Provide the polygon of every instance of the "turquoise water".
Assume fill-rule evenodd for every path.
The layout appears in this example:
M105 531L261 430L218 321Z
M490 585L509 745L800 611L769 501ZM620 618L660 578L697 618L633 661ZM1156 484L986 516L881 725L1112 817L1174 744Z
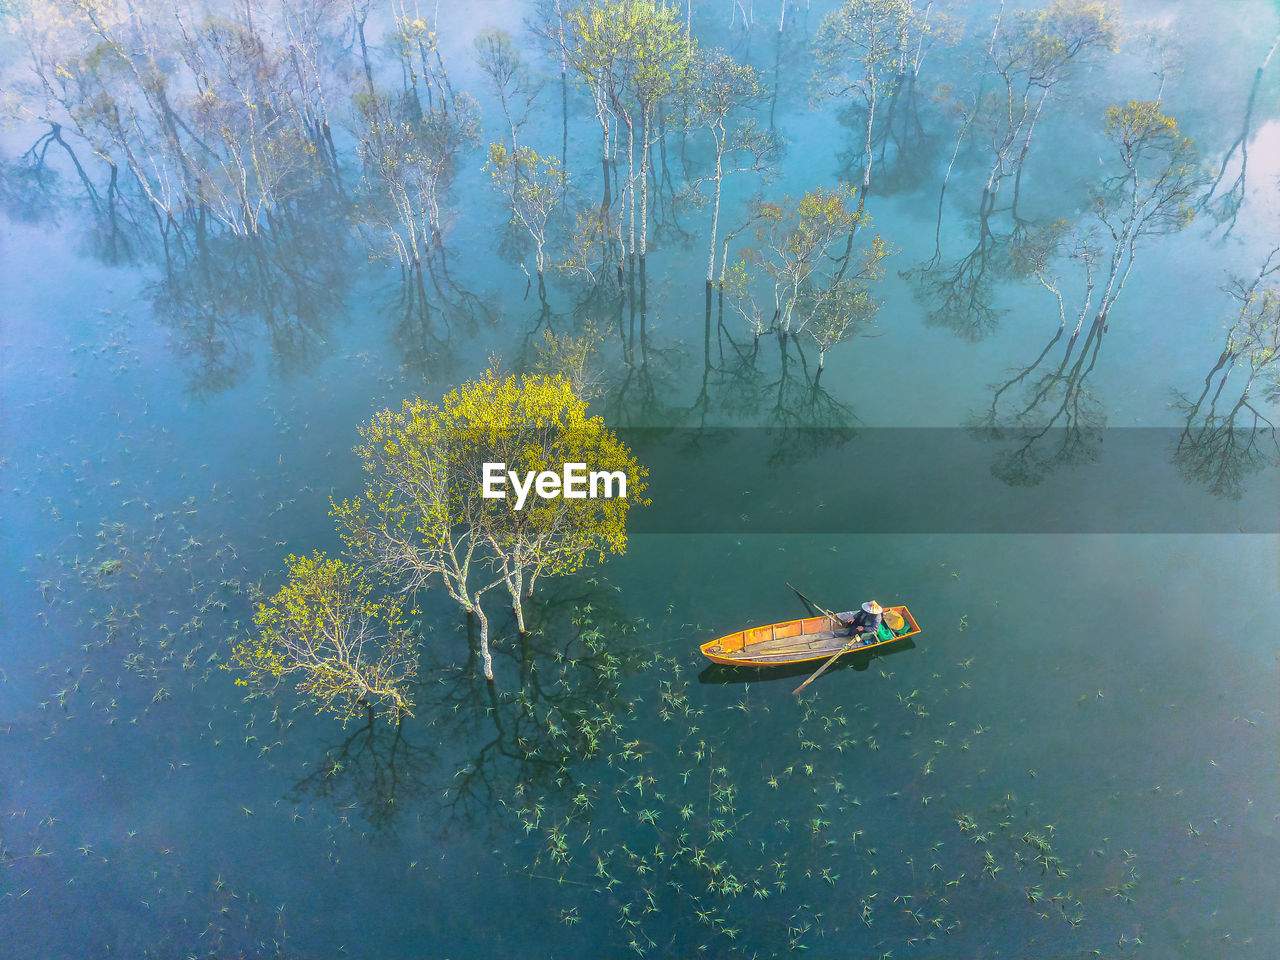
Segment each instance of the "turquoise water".
M338 723L290 697L247 701L220 665L251 622L255 597L278 586L286 554L338 547L327 508L358 487L357 426L409 394L431 398L481 371L492 352L513 369L530 362L543 307L498 242L505 217L472 151L444 202L449 273L432 278L427 319L403 319L399 270L373 261L341 212L323 202L265 275L218 248L213 279L165 270L164 250L144 203L128 194L130 257L109 245L65 150L51 145L41 177L26 149L50 128L24 120L5 129L3 534L6 560L0 664L0 912L15 956L545 957L811 954L817 956L1274 956L1277 944L1277 623L1280 585L1274 458L1225 487L1232 524L1116 518L1099 533L1047 532L1024 519L971 532L866 532L839 476L830 477L830 532L709 533L701 526L634 536L624 557L540 593L527 640L495 612L495 687L480 679L467 625L442 598L426 597L417 716L396 727ZM556 330L601 329L599 410L616 426L967 427L989 408L994 388L1034 362L1057 330L1055 298L1032 279L1000 275L990 291L995 318L975 341L929 318L937 305L910 273L934 254L938 194L958 124L935 89L971 89L992 3L952 9L962 36L932 49L921 72L923 139L907 159L887 162L867 201L877 229L898 248L875 295L884 301L874 331L832 349L819 379L813 347L764 337L754 358L740 319L704 327L705 209L663 210L652 227L644 305L553 274L546 298ZM1086 427L1123 451L1127 427L1168 429L1167 458L1146 459L1153 511L1188 488L1173 453L1186 420L1176 394L1197 395L1217 360L1235 309L1223 285L1256 274L1277 236L1277 65L1273 58L1254 99L1244 197L1236 218L1218 221L1210 204L1179 234L1146 237L1087 377ZM1242 3L1210 16L1198 4L1128 4L1123 50L1080 70L1046 108L1022 178L1018 210L1034 224L1087 216L1109 103L1154 95L1139 26L1163 19L1181 42L1162 100L1212 167L1240 133L1251 84L1278 25L1270 5ZM708 668L696 646L722 633L803 614L786 581L835 610L869 598L908 604L924 630L911 646L834 667L795 699L804 672L743 675ZM790 144L766 198L834 184L857 132L808 102L808 47L825 7L790 13L773 117ZM484 5L478 17L442 14L441 41L454 83L479 97L486 141L503 135L502 117L468 55L472 33L488 23L518 31L525 7ZM942 204L940 270L972 247L987 162L976 137L960 153ZM694 6L695 32L756 63L772 86L776 32L762 12L749 39L719 8ZM598 143L586 95L570 91L569 165L588 198L599 190ZM1088 460L1048 464L1041 488L1110 516ZM553 76L525 136L549 153L560 145L559 80ZM884 491L927 489L932 512L951 506L945 482L897 474L882 463ZM332 107L347 189L360 179L348 109ZM67 123L63 134L101 192L108 172ZM781 442L759 456L796 456L822 478L823 451ZM736 224L757 181L726 189L723 224ZM1083 290L1080 263L1063 258L1054 270L1070 303ZM13 96L41 113L11 38ZM373 42L380 78L399 82L386 46ZM290 283L280 265L306 264L306 283Z

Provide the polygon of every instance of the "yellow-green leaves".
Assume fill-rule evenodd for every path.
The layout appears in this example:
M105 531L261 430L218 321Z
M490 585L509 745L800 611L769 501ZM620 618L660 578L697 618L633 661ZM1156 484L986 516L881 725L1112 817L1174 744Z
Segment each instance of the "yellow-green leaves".
M1037 85L1051 86L1059 80L1068 66L1094 49L1113 53L1118 50L1121 36L1120 20L1116 6L1101 0L1057 0L1044 9L1015 11L1008 26L997 34L996 67L1010 73L1014 69L1025 71Z
M1159 101L1130 101L1124 105L1112 105L1105 113L1106 134L1115 144L1124 172L1105 183L1099 196L1101 213L1106 223L1123 217L1123 233L1135 238L1142 233L1174 232L1186 226L1196 215L1195 199L1207 178L1198 161L1193 141L1182 135L1175 118L1163 114Z
M1162 113L1160 104L1156 101L1130 101L1123 106L1113 105L1108 108L1105 115L1107 135L1129 152L1144 146L1157 146L1169 152L1190 150L1193 141L1180 135L1176 120Z
M288 557L289 579L255 614L256 635L236 647L224 667L244 672L235 683L261 690L272 690L285 676L293 679L299 692L317 702L319 711L330 711L346 721L369 710L393 720L413 710L409 687L418 667L414 638L408 629L399 598L376 598L363 569L317 551L313 556Z
M916 14L910 0L848 0L842 6L826 15L820 25L815 43L816 70L814 79L819 95L846 96L855 92L862 98L882 96L888 92L899 69L898 61L910 49L917 46L927 23Z
M686 31L673 7L650 0L598 0L567 12L565 18L570 34L570 43L566 51L569 61L597 98L599 110L607 102L611 112L642 123L653 115L658 104L672 93L688 71L696 44Z
M575 392L570 381L562 376L501 376L489 370L484 376L446 395L440 411L445 443L458 449L460 458L451 471L461 481L453 496L465 499L479 498L483 462L503 462L511 471L559 471L566 462L582 462L591 470L622 470L628 477L628 499L605 500L533 499L519 512L506 500L483 500L479 510L485 542L499 560L519 557L534 575L572 572L589 556L625 550L626 515L631 505L641 501L647 474L598 417L587 417L586 404Z
M537 373L550 377L561 376L568 380L575 395L589 402L598 392L595 369L599 345L605 340L592 323L588 322L582 336L574 337L568 333L558 334L549 329L543 330L542 343L538 347L538 358L535 365Z
M512 152L501 141L490 144L488 162L485 169L489 172L494 185L507 199L513 222L522 226L532 238L535 248L535 267L539 277L543 274L546 264L544 251L547 235L547 225L551 216L561 203L568 185L568 179L555 161L537 154L532 148L522 146Z
M411 590L437 581L466 610L481 615L480 600L485 591L505 584L523 631L522 603L541 577L573 572L589 559L625 550L627 517L631 505L642 504L647 472L599 418L587 416L586 404L565 376L503 376L492 370L446 394L439 403L408 399L398 411L382 410L361 430L363 442L357 449L369 478L364 496L333 506L349 551L380 573ZM517 511L512 500L483 497L484 463L503 463L511 471L561 471L565 463L584 463L593 471L623 471L627 478L627 499L577 499L532 497Z

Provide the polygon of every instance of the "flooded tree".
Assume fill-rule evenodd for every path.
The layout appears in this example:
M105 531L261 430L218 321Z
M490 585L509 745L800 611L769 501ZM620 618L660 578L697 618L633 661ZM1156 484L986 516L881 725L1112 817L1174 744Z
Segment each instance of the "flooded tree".
M675 10L648 0L604 0L565 13L571 36L565 50L569 62L591 92L602 131L605 174L608 178L611 125L620 133L619 124L626 129L627 170L616 239L629 263L638 255L643 271L647 248L652 148L666 135L661 108L675 92L688 66L694 46Z
M562 205L568 183L555 161L538 155L532 148L523 145L511 153L502 143L490 144L489 158L486 168L496 189L503 195L509 207L513 224L518 224L531 239L534 246L534 262L540 297L545 297L546 248L549 222Z
M1141 240L1183 230L1196 215L1195 202L1207 181L1191 139L1182 134L1175 119L1163 114L1155 101L1132 101L1107 108L1104 129L1115 150L1115 172L1094 187L1094 214L1099 226L1083 231L1061 221L1029 234L1016 254L1026 272L1056 298L1058 327L1039 356L994 390L991 406L980 422L987 427L1022 427L1022 446L1006 460L1003 476L1011 482L1036 483L1054 466L1096 456L1091 431L1106 422L1101 405L1085 386L1094 367L1114 308L1134 267ZM1068 263L1078 264L1082 274L1078 298L1066 293L1053 267L1064 253ZM1049 357L1060 344L1062 352L1056 366ZM1044 446L1056 447L1046 455Z
M1280 399L1280 285L1269 281L1280 269L1280 264L1273 263L1280 251L1274 249L1252 281L1235 280L1229 289L1239 306L1219 357L1205 377L1201 392L1195 397L1180 393L1177 404L1187 417L1173 457L1185 480L1203 486L1215 495L1240 500L1247 477L1280 461L1280 445L1276 441L1275 426L1264 411L1267 403Z
M917 296L931 302L930 323L948 328L968 340L979 341L995 329L1001 314L992 304L997 283L1010 278L1010 258L1005 254L1020 242L1029 225L1017 212L1023 174L1038 124L1046 117L1046 108L1099 54L1116 52L1120 37L1118 14L1110 4L1093 0L1058 0L1045 9L1005 11L1002 4L985 45L986 68L973 91L955 99L954 112L961 125L940 189L934 257L907 274L915 283ZM941 250L941 232L945 195L960 152L973 131L983 138L987 166L975 217L977 236L970 252L944 263ZM1001 185L1012 177L1013 193L1004 207L997 207Z
M175 332L174 345L190 359L193 386L202 393L228 388L246 366L245 344L264 335L277 361L287 368L294 357L311 356L324 340L338 302L345 231L333 232L330 219L347 211L328 105L332 99L344 99L339 36L344 28L345 9L333 3L298 6L286 1L206 17L184 7L162 16L152 7L127 10L113 4L36 3L26 8L20 31L52 117L51 142L65 144L95 213L97 238L107 258L118 258L123 251L155 259L163 279L154 301L162 318ZM94 172L65 141L63 131L82 137L106 171L106 187L95 187Z
M453 600L480 621L480 651L485 677L492 680L489 620L482 605L485 593L499 586L506 588L520 633L525 631L523 606L540 579L573 573L591 558L626 550L626 517L631 505L642 504L645 472L599 418L586 417L586 404L563 377L501 377L492 369L479 379L467 382L434 405L418 399L405 401L400 411L383 410L361 429L363 443L356 449L370 478L363 496L333 507L344 539L354 554L409 592L439 581ZM594 476L578 490L573 489L568 464L622 478L620 491L599 495ZM552 492L543 475L559 470L565 478ZM501 465L501 485L492 480L493 466Z
M602 561L606 553L623 553L626 547L626 521L631 506L646 504L643 495L647 473L599 417L587 417L587 403L575 393L570 379L533 376L499 378L492 370L482 379L468 384L445 399L445 404L471 442L479 444L490 462L504 463L508 471L532 478L564 469L563 492L546 494L539 478L537 495L512 508L507 499L493 499L484 519L483 537L510 596L519 632L525 633L523 604L541 578L574 573L593 555ZM600 497L596 489L596 476L623 477L621 490ZM577 492L571 491L568 468L572 463L592 473Z
M238 236L255 236L277 224L318 179L332 181L337 162L326 108L332 82L320 67L321 52L332 53L341 21L334 3L304 8L281 4L256 21L248 10L229 18L209 17L189 25L181 9L171 17L157 17L149 7L130 12L112 5L48 3L33 9L26 33L32 64L50 101L56 102L100 155L129 172L165 226L189 227L187 217L208 217ZM94 41L87 50L82 44L86 36Z
M804 305L805 322L799 328L810 336L818 349L818 376L824 370L827 351L837 344L847 341L871 322L878 312L880 306L866 288L866 284L880 278L884 273L878 262L886 255L884 243L878 237L876 244L867 254L867 262L859 277L833 280L829 285L815 292Z
M575 395L589 402L597 398L604 390L599 348L605 338L589 320L580 336L574 336L568 333L559 334L545 328L536 347L536 358L533 363L534 372L547 377L562 377L568 381Z
M505 30L487 29L475 38L474 44L476 61L489 80L491 89L497 96L510 133L510 150L514 152L520 150L519 133L528 120L535 101L541 89L541 84L530 72L519 50Z
M460 828L479 830L493 827L495 805L519 785L556 795L575 795L574 764L599 752L627 704L619 695L623 680L642 667L639 654L618 641L635 636L638 627L625 616L615 587L594 577L584 581L563 581L530 604L528 634L494 652L520 684L501 690L449 661L443 647L424 648L420 673L433 679L415 689L415 717L404 717L393 726L378 723L370 710L308 766L311 772L296 783L290 799L323 798L333 807L358 811L373 831L394 833L399 824L429 823L443 835Z
M593 288L609 280L611 275L610 267L617 262L617 251L613 243L609 215L597 204L591 204L586 208L578 211L574 217L566 242L564 257L556 266L568 275L585 279Z
M401 266L406 314L424 311L427 297L423 265L433 258L443 261L444 204L463 152L479 144L479 109L469 94L454 91L444 64L435 30L424 20L398 14L391 37L402 71L402 89L398 92L374 92L358 100L362 124L358 149L364 170L364 196L357 208L357 223L367 231L372 250L392 257Z
M1115 52L1119 46L1120 28L1117 13L1111 4L1097 0L1057 0L1047 8L1038 10L1021 10L997 15L987 50L995 89L978 108L979 123L985 130L992 160L983 190L982 215L989 215L1002 179L1014 176L1015 192L1009 211L1016 220L1017 190L1028 153L1044 110L1059 84L1070 77L1093 51Z
M712 215L708 248L707 287L709 292L714 280L723 181L726 176L744 172L764 172L776 158L781 148L781 142L776 133L762 129L751 118L733 124L731 116L750 107L759 98L760 90L755 69L738 63L720 50L699 50L694 60L689 91L686 96L689 125L704 128L712 139L714 162L711 173L690 181L695 186L707 181L713 185Z
M910 0L850 0L824 17L815 41L815 84L818 97L853 101L864 115L861 174L859 204L864 203L871 184L878 113L904 77L906 65L913 53L917 53L924 20Z
M384 410L360 430L364 442L356 448L369 479L363 496L333 505L340 532L349 549L372 568L408 592L425 588L437 577L453 600L481 622L480 651L487 678L492 676L491 657L488 650L489 624L481 602L485 593L503 583L502 578L487 567L482 535L483 509L479 485L456 482L456 477L465 475L465 454L458 431L449 429L438 406L419 400L406 400L400 412Z
M549 57L559 69L561 100L561 128L562 150L560 160L562 172L567 170L568 156L569 85L568 80L569 65L564 3L560 0L534 0L535 13L525 21L529 31L541 41L545 55ZM608 172L606 167L605 176L607 181Z
M811 321L805 314L806 305L826 304L826 319L817 318L821 341L829 346L847 337L858 320L870 319L865 312L871 301L858 299L867 285L883 275L879 264L891 250L877 234L866 249L853 254L840 249L856 230L871 222L860 203L855 210L853 192L843 185L835 189L807 191L791 211L776 205L763 205L756 245L725 279L726 296L746 322L756 341L765 332L777 332L784 342L796 324L803 327ZM753 262L772 283L772 298L757 298Z
M345 722L372 709L393 722L413 710L408 688L417 671L416 640L407 625L402 600L396 596L374 599L374 587L362 569L318 552L310 557L288 557L289 581L257 608L254 619L259 635L236 646L225 667L247 674L235 681L259 692L270 692L287 679L296 683L297 691L319 703L319 710L333 712Z
M1113 240L1106 278L1103 282L1095 322L1105 325L1133 267L1138 242L1142 237L1179 232L1196 216L1195 201L1208 180L1191 139L1182 134L1174 117L1163 114L1157 101L1131 101L1124 105L1112 105L1106 112L1105 131L1115 150L1122 170L1104 181L1094 197L1096 215Z

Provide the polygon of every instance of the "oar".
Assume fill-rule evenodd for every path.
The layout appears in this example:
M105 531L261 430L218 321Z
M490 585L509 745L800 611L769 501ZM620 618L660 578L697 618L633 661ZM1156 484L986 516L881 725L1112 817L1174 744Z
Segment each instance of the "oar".
M851 637L848 643L829 658L824 664L799 686L793 691L793 695L799 695L801 691L820 676L829 667L834 663L836 659L852 648L856 637Z
M813 602L791 584L787 581L786 585L792 589L800 598L813 607L838 624L842 624L845 622L831 612Z
M798 695L806 687L815 680L840 656L852 647L856 637L851 637L848 643L833 655L814 673L793 691L793 695ZM803 600L821 612L836 624L842 624L845 622L831 612L818 605L808 598L791 584L787 581L787 585Z

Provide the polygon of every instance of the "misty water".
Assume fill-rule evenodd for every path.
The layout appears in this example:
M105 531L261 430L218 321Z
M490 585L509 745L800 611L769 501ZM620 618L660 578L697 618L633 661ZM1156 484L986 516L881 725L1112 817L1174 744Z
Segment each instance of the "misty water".
M356 107L367 77L348 11L330 11L324 75L332 143L329 174L295 189L253 239L189 211L166 223L123 156L141 128L114 140L41 89L32 50L85 61L100 43L88 27L2 7L5 120L0 176L3 313L3 629L0 635L0 923L8 957L546 957L657 956L1274 957L1280 945L1280 702L1276 308L1242 328L1245 291L1279 285L1280 77L1275 6L1133 1L1118 11L1117 50L1087 50L1055 76L1024 158L1013 153L985 199L1005 91L987 56L997 2L932 4L914 83L881 114L859 248L876 232L890 244L873 319L819 356L809 332L754 337L732 298L705 291L711 207L686 189L712 161L707 131L669 119L654 165L645 274L549 270L540 296L530 248L484 168L488 145L510 132L472 44L482 29L505 28L543 84L520 137L569 171L571 191L550 226L548 261L563 261L575 213L597 208L604 188L592 96L528 28L534 5L495 2L429 11L452 89L474 95L479 126L440 194L441 244L408 276L390 250ZM592 408L651 461L651 507L634 511L626 554L538 587L526 637L494 600L494 685L480 674L474 625L437 589L422 598L416 714L397 725L322 715L290 691L250 700L223 665L294 554L341 550L329 503L359 493L358 427L408 397L438 398L500 357L506 371L534 370L544 330L576 335L598 332ZM692 4L696 40L757 68L762 93L748 115L786 141L770 172L727 176L717 238L733 233L730 262L760 250L753 197L791 209L804 192L861 183L865 116L853 97L814 99L815 43L827 5L774 4ZM1124 167L1104 120L1109 106L1156 100L1196 155L1178 222L1133 237L1131 267L1104 323L1093 323L1121 220L1099 220L1094 198ZM724 633L805 615L788 582L835 611L875 599L909 605L922 634L831 668L798 699L790 691L815 668L743 673L708 665L697 646ZM368 77L382 89L402 86L390 5L367 12ZM190 74L158 52L179 118L195 116ZM284 45L287 6L267 6L253 28ZM110 79L121 99L145 99L120 72ZM617 217L626 138L610 183ZM757 268L752 290L770 304L774 287Z

